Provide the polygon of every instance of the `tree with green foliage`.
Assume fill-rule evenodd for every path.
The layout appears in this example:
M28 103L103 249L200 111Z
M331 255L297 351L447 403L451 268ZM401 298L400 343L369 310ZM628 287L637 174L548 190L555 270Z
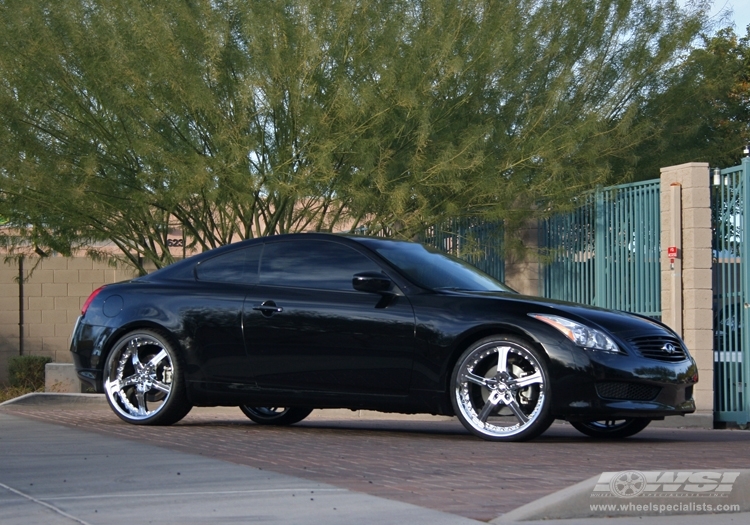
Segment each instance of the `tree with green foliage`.
M206 249L243 238L295 231L343 229L408 237L450 216L480 216L512 225L567 204L571 197L599 183L613 182L612 165L653 135L654 123L640 117L644 99L661 90L663 74L678 63L704 25L705 9L682 9L675 0L83 0L0 0L0 213L12 228L3 229L3 240L10 251L31 247L68 254L80 249L103 257L102 243L116 245L124 261L142 270L145 260L162 267L173 260L167 245L170 228L182 229L191 249Z
M640 120L655 122L653 135L636 150L631 164L627 168L635 171L639 180L658 177L660 167L690 162L706 162L715 167L730 167L738 164L744 146L750 142L750 26L745 37L739 38L732 29L723 29L711 36L704 35L700 46L696 47L685 60L671 69L665 77L665 89L645 101Z

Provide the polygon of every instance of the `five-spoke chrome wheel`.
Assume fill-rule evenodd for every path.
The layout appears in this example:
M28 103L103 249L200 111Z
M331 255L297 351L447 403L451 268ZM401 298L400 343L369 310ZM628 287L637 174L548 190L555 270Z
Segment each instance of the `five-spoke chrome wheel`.
M162 334L147 329L129 333L118 341L110 352L105 365L103 383L108 402L118 416L129 423L159 425L168 425L180 420L188 413L191 407L186 401L185 390L181 375L182 369L175 351Z
M650 424L651 420L646 418L628 418L624 419L614 419L585 422L571 422L572 426L579 431L584 434L591 437L605 439L617 439L629 437L636 434L644 429Z
M257 407L242 405L238 408L250 419L256 423L263 425L269 425L282 426L294 424L306 418L312 411L312 409L295 407Z
M452 401L456 415L468 430L484 439L502 441L519 441L533 438L545 431L551 423L548 376L544 359L530 344L518 338L501 336L483 339L466 350L455 366L452 378Z

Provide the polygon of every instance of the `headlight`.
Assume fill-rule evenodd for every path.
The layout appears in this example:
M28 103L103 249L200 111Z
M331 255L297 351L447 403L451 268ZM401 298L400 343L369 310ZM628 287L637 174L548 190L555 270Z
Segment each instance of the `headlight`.
M543 314L527 314L530 316L551 325L562 333L578 346L589 349L614 353L623 353L612 339L608 335L601 331L563 317Z

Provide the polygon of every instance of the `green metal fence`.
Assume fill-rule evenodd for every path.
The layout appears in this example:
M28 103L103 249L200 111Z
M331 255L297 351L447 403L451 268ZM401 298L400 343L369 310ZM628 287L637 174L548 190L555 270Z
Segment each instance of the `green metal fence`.
M474 217L451 219L441 224L429 228L420 240L424 243L463 259L477 267L502 282L505 277L503 253L502 255L504 230L502 222L486 222Z
M716 421L736 423L746 425L750 419L750 384L750 331L742 328L749 326L750 282L750 244L745 224L747 204L750 200L750 185L746 180L750 173L750 158L746 158L741 165L715 172L712 185L713 267L714 391L715 395L714 414Z
M601 188L580 198L581 205L571 212L552 217L543 223L541 235L542 252L545 263L542 267L542 293L545 297L634 312L657 318L661 317L660 242L660 182L656 180Z

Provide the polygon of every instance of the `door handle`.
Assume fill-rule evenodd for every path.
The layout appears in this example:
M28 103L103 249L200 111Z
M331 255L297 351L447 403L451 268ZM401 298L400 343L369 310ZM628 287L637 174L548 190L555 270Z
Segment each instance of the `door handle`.
M265 316L269 317L276 313L281 313L283 310L283 308L276 305L274 301L264 301L262 304L254 306L252 309L261 312Z

